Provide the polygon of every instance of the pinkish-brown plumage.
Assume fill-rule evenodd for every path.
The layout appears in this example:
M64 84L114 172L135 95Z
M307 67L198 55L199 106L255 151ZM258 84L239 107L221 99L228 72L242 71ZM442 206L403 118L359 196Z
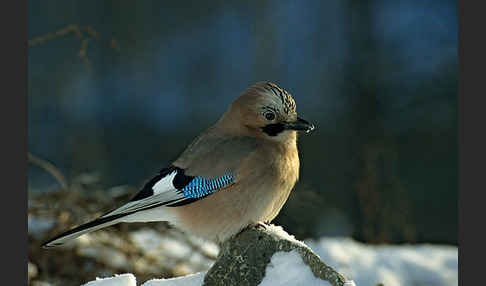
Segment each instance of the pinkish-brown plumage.
M195 139L165 173L151 181L132 201L92 222L63 234L48 242L45 246L55 246L85 233L120 222L159 221L168 221L184 231L206 239L221 242L236 234L249 225L274 220L286 201L299 176L299 158L297 146L297 130L310 131L315 126L297 117L295 102L290 94L273 83L259 82L251 87L234 100L229 108L218 121ZM181 196L180 190L184 186L177 187L176 178L178 174L188 182L193 177L209 179L219 178L224 174L232 174L232 181L210 194L190 200Z

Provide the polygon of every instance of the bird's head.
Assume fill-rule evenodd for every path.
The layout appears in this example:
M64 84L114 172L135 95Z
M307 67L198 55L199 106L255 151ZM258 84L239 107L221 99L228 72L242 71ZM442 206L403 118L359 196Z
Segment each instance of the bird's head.
M225 114L222 119L226 126L236 129L246 135L269 138L270 139L280 141L290 138L295 138L296 131L303 131L307 133L315 129L314 125L297 116L295 101L289 93L274 83L268 82L258 82L241 94L238 98L234 100L229 109Z

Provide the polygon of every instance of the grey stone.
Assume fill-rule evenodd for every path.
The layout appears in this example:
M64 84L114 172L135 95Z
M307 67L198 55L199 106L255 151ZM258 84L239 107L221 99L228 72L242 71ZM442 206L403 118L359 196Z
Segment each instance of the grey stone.
M334 286L343 286L347 280L340 274L323 262L308 246L289 235L280 227L272 225L267 226L255 226L247 228L234 237L223 243L216 261L208 271L204 279L203 286L230 285L239 285L256 286L263 280L267 266L270 261L273 254L280 251L289 251L296 250L301 256L304 263L308 265L315 276L321 279L326 280Z

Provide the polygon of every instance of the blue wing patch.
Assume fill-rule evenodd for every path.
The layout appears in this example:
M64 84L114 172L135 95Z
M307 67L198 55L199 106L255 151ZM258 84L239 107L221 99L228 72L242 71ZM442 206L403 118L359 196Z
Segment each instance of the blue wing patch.
M183 194L185 198L200 198L212 194L216 190L220 189L230 184L234 181L234 176L229 173L219 177L212 179L208 179L201 177L195 177L184 187L180 190Z

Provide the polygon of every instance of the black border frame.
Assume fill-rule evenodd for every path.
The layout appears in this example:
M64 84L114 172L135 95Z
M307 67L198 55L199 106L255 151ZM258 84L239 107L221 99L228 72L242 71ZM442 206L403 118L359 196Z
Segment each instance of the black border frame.
M27 1L13 1L9 2L2 2L0 21L2 40L2 59L1 63L2 73L2 105L1 121L3 158L2 163L3 167L2 200L1 214L2 218L2 244L5 251L4 268L5 272L3 284L17 285L27 283L28 240L27 235L27 114Z
M458 72L459 88L458 92L459 136L459 231L458 235L459 249L459 285L472 285L482 279L481 275L483 270L484 242L486 238L483 229L483 214L484 202L480 197L485 189L484 184L481 179L485 176L483 166L486 160L486 154L485 150L486 142L484 134L485 128L485 98L484 85L485 77L484 72L486 61L484 56L486 49L484 30L484 3L479 1L463 1L458 2L458 25L459 29L458 40ZM469 43L465 39L469 37Z

